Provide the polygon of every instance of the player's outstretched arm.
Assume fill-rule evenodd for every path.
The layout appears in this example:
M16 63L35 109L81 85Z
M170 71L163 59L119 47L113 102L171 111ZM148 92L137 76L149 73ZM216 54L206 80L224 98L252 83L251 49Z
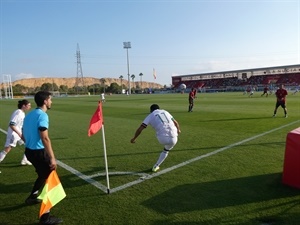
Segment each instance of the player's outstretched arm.
M136 131L134 136L131 140L131 143L135 143L136 138L140 135L143 130L144 128L145 130L145 127L141 125Z

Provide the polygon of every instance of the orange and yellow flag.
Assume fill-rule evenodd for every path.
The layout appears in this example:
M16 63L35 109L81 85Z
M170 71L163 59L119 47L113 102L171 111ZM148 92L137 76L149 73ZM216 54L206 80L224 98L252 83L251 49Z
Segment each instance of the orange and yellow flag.
M49 211L50 209L64 198L66 197L66 195L61 183L56 172L56 170L53 170L50 174L46 181L45 185L41 193L37 198L42 200L39 216L40 217L45 213Z

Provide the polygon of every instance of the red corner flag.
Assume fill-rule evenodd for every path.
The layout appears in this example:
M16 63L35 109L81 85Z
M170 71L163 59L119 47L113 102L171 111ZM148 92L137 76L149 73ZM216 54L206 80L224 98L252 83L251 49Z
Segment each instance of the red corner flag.
M95 112L90 121L90 123L88 131L88 136L91 136L98 132L101 128L103 123L102 104L101 101L99 101L98 106Z

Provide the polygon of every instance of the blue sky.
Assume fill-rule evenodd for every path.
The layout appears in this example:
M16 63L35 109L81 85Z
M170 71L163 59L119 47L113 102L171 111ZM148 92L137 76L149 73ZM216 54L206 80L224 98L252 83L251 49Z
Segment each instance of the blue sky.
M130 41L132 47L129 51L130 74L135 74L136 81L140 80L139 73L143 73L143 81L154 81L153 74L154 67L157 75L155 82L165 85L171 85L171 76L241 69L299 64L300 60L300 0L284 0L280 1L264 0L221 0L217 1L211 0L204 1L198 0L150 0L122 0L116 1L84 0L0 0L0 79L2 83L2 75L11 75L12 80L33 77L77 77L76 52L78 43L80 48L83 77L109 78L118 78L121 74L127 79L127 64L126 51L123 47L123 42Z

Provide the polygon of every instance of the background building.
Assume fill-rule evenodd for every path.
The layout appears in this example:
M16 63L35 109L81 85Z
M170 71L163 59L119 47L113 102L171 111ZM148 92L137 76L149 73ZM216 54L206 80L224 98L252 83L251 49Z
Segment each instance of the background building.
M270 86L270 88L273 88L279 84L283 84L289 89L294 89L300 85L300 64L295 65L290 65L271 67L258 68L217 72L185 75L172 76L172 85L175 90L180 90L180 85L185 83L187 92L193 87L198 89L198 91L204 92L227 91L233 91L244 90L250 87L251 89L262 90L266 86Z

